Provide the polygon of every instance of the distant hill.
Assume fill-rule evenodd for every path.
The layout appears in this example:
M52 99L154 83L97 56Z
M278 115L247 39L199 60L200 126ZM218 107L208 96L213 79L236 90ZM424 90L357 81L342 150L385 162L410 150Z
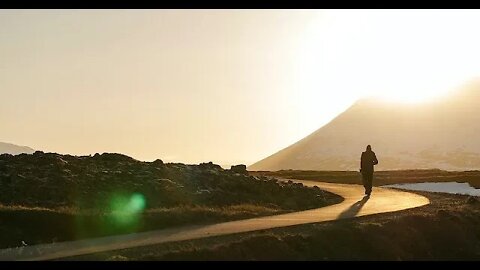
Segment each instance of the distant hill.
M298 142L250 166L248 170L273 170L288 169L311 170L358 170L360 154L365 150L366 145L371 144L379 159L378 170L410 169L426 169L435 168L447 170L468 170L480 168L480 89L480 82L474 82L467 85L447 98L426 103L412 104L407 104L369 100L360 100L329 123Z
M29 147L25 146L20 146L8 143L0 142L0 154L4 154L5 153L15 155L23 153L31 154L35 152L35 150Z

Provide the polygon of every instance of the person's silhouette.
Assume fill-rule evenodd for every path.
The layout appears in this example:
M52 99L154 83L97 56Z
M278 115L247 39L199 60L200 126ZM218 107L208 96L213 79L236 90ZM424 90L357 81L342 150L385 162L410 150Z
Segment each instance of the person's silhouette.
M378 161L375 153L371 150L371 146L369 145L368 145L365 152L362 152L361 157L360 168L361 166L360 171L362 175L362 178L363 184L365 188L365 194L369 197L372 191L372 182L373 178L374 166L378 164Z

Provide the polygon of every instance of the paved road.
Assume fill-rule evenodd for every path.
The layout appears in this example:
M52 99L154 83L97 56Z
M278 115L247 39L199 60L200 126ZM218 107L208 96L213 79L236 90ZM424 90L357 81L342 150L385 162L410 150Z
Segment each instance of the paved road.
M363 197L363 185L338 184L299 180L293 180L308 186L317 186L322 189L332 192L344 197L344 202L321 208L285 214L220 223L211 225L193 226L161 230L125 235L56 243L0 250L0 260L48 260L93 253L114 250L171 242L187 240L274 228L303 224L320 222L402 210L422 206L429 203L428 199L417 194L386 188L374 188L372 195L369 199Z

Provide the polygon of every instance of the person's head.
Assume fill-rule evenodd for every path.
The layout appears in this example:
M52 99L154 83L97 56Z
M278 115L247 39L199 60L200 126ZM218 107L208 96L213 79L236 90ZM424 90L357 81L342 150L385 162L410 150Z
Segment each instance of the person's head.
M371 151L371 145L367 145L366 150L367 151Z

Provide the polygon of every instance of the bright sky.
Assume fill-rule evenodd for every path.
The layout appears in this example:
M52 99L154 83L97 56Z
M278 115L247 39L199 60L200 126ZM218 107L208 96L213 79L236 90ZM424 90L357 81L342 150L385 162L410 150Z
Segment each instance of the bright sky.
M141 160L159 159L189 163L212 161L219 164L245 163L250 164L275 152L304 137L328 122L362 96L377 96L399 101L418 102L439 96L480 74L480 11L448 10L435 11L423 10L202 10L36 10L28 11L0 10L0 141L29 146L46 151L75 154L92 154L96 152L121 152Z

